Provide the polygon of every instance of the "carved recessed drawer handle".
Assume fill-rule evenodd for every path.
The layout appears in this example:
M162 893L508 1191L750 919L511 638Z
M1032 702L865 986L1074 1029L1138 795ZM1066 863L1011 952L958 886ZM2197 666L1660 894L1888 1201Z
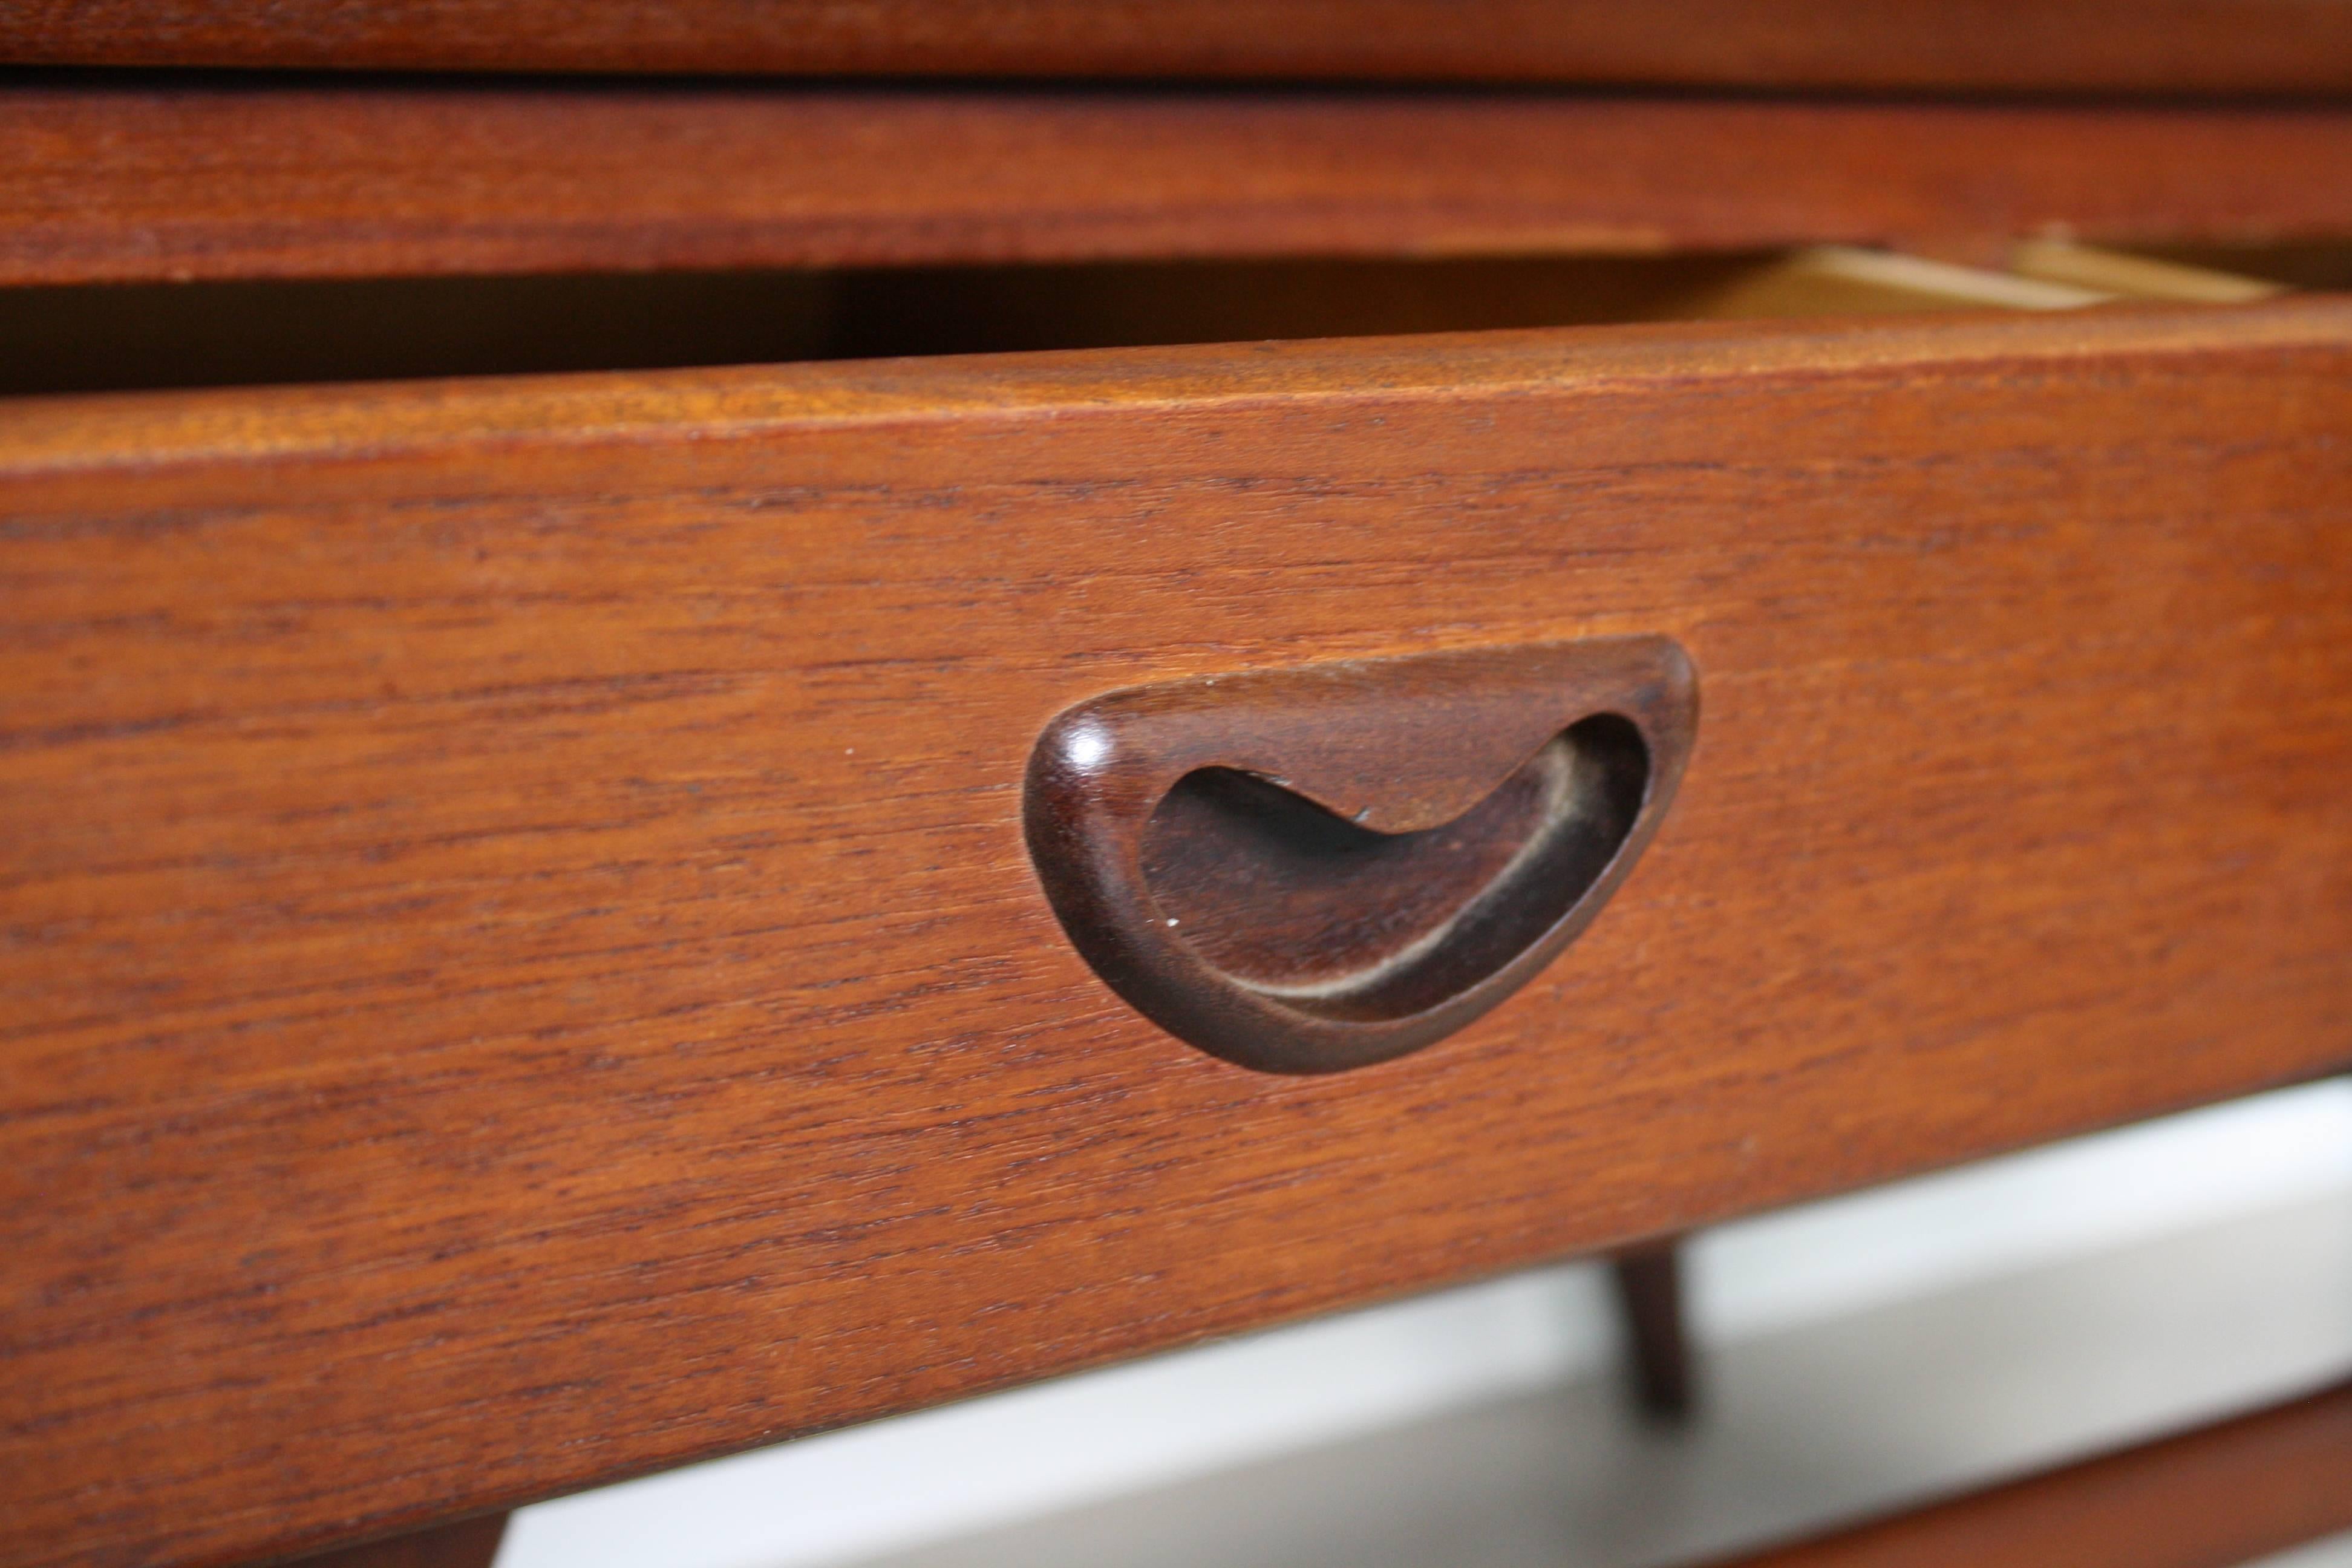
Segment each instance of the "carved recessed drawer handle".
M1697 715L1696 677L1680 647L1664 637L1637 637L1308 667L1119 689L1066 710L1050 724L1031 756L1024 810L1027 842L1052 905L1076 947L1124 999L1165 1028L1202 1049L1247 1067L1292 1074L1330 1071L1397 1057L1461 1028L1523 984L1592 920L1656 830L1688 754Z

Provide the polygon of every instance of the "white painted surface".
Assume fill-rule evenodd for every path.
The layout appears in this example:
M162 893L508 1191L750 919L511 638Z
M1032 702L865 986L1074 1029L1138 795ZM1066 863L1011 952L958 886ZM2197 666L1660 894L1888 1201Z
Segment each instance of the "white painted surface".
M2246 1568L2352 1568L2352 1533L2346 1533L2286 1552L2265 1558Z
M1632 1419L1613 1378L1559 1383L1029 1520L864 1559L859 1568L1642 1568L1705 1562L1979 1487L2294 1395L2352 1371L2352 1193L2340 1193L2193 1230L1709 1347L1703 1363L1704 1416L1668 1431Z
M520 1510L499 1568L822 1568L985 1532L1286 1454L1297 1454L1588 1379L1608 1362L1614 1334L1597 1270L1583 1265L1544 1270L751 1453ZM1719 1347L1754 1342L2096 1254L2247 1219L2352 1194L2352 1083L2336 1081L2262 1097L1721 1227L1700 1239L1691 1258L1700 1336ZM2287 1300L2266 1328L2252 1278L2236 1296L2222 1287L2137 1323L2147 1352L2074 1359L2087 1427L2063 1430L2021 1381L2007 1438L2000 1402L1969 1413L1966 1442L1922 1430L1919 1459L1952 1466L2058 1453L2139 1422L2271 1397L2292 1369L2335 1354L2333 1306ZM2077 1288L2081 1331L2098 1338L2116 1304ZM1855 1506L1826 1471L1816 1506ZM2339 1314L2346 1365L2352 1365L2352 1302Z
M2352 1079L2336 1079L2198 1110L1723 1226L1704 1236L1695 1252L1695 1312L1704 1337L1730 1339L1809 1322L1997 1275L2010 1273L2352 1188Z

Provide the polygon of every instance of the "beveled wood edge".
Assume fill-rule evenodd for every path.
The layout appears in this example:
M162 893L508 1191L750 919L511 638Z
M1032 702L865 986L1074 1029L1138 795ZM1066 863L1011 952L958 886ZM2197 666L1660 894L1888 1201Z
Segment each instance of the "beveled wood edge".
M847 426L929 423L1027 413L1238 408L1421 393L1600 392L1636 384L2015 362L2061 362L2104 354L2169 355L2352 343L2352 297L2305 295L2239 306L2121 305L2056 314L1948 312L1919 316L1639 324L1375 338L1067 351L929 359L0 399L0 480L101 471L317 458L353 460L499 446L627 445L690 435L698 442Z
M2227 1568L2352 1527L2352 1380L2288 1403L1839 1531L1753 1554L1710 1560L1708 1568L1937 1568L1943 1564L2063 1564L2067 1568Z

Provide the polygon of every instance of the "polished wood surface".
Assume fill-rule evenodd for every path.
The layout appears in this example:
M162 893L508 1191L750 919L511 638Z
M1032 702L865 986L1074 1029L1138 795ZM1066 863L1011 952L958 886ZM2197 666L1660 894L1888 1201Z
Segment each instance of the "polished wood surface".
M2110 107L1422 94L901 91L694 87L236 83L89 79L0 88L0 284L1302 255L1339 257L1756 247L1833 241L1917 243L1949 249L2058 227L2085 238L2193 242L2352 236L2352 106Z
M2352 438L2352 304L2322 300L2009 318L1664 327L16 403L1 415L0 859L8 1017L0 1098L5 1562L207 1562L324 1546L1255 1325L1652 1236L2352 1063L2352 580L2341 525ZM1707 713L1673 813L1607 913L1538 981L1450 1040L1376 1068L1298 1079L1244 1071L1167 1037L1099 984L1055 924L1022 845L1022 771L1052 715L1113 688L1238 669L1643 632L1674 636L1697 665Z
M2231 1568L2352 1528L2352 1384L2344 1384L2278 1407L1942 1503L1868 1526L1738 1560L1739 1568L1978 1568L1989 1563L2046 1568Z
M283 0L268 5L226 6L200 0L24 0L0 12L0 61L98 64L950 76L1211 78L1612 82L1777 88L2352 93L2352 37L2334 0L1652 0L1636 6L1582 0Z

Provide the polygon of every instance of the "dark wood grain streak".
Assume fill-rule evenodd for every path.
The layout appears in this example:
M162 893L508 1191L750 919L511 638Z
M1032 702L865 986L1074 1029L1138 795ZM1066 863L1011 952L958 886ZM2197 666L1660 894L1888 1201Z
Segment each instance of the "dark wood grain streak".
M1617 82L1744 87L2309 93L2352 91L2352 40L2331 0L1652 0L1639 6L1559 0L293 0L233 7L194 0L24 0L0 12L0 59L52 63L634 71Z
M1381 256L1748 247L1833 240L1954 245L2060 227L2094 238L2187 242L2352 235L2352 107L2092 108L1377 94L1112 94L517 86L94 85L0 89L0 283L1270 256Z
M0 985L9 999L0 1071L0 1561L203 1563L329 1545L1228 1331L1637 1238L2352 1065L2352 570L2341 528L2352 463L2352 303L2313 300L2034 318L1642 328L35 402L0 411ZM1673 813L1603 919L1539 979L1454 1037L1402 1060L1320 1079L1252 1074L1161 1035L1100 986L1058 931L1023 849L1019 787L1030 746L1054 713L1111 688L1242 668L1639 632L1672 635L1697 664L1708 711Z
M1740 1559L1735 1568L1957 1568L1997 1563L2028 1568L2233 1568L2352 1527L2352 1384L2344 1384L2278 1407L1941 1503L1852 1531Z

